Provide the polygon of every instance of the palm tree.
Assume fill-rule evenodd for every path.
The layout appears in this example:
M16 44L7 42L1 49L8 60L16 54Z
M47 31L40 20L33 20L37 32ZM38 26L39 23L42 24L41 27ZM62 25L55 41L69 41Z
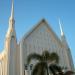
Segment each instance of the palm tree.
M35 60L33 59L40 61L38 62L37 63L34 67L32 73L32 75L49 75L49 73L48 66L52 63L58 63L59 61L59 57L55 52L51 53L50 54L47 50L43 52L42 55L34 53L30 54L27 59L27 61L28 65L31 61L31 60Z

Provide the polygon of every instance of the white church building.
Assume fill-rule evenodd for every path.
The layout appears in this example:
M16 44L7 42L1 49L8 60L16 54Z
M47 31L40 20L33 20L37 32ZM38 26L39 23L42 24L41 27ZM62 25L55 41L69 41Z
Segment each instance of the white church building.
M11 16L10 15L9 22L9 26L5 37L5 41L4 48L2 53L0 53L0 75L30 75L29 71L30 73L31 71L29 67L29 69L25 71L25 64L27 64L26 60L28 55L34 52L35 53L41 54L44 50L48 50L50 52L55 52L59 55L60 59L59 63L60 63L61 66L66 67L66 69L70 70L74 70L74 67L72 58L69 46L68 46L64 33L62 29L61 23L59 21L61 33L61 38L58 37L47 22L45 21L47 20L43 19L35 26L34 25L34 29L33 27L28 34L23 36L19 43L17 43L16 33L15 28L14 10L14 4L13 0L12 1Z

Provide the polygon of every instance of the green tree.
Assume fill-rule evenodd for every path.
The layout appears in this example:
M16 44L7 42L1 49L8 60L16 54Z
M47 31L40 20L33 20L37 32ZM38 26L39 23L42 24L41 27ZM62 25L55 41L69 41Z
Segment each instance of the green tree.
M59 61L59 57L55 52L51 53L50 54L47 50L45 51L40 55L40 54L33 53L28 56L27 61L28 65L31 61L32 60L38 60L40 62L37 62L33 69L32 74L33 75L49 75L49 71L48 66L53 63L58 63Z

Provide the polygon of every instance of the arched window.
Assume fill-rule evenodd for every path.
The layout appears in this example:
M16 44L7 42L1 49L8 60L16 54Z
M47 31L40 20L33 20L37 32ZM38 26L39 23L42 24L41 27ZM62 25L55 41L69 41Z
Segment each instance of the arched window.
M26 64L24 64L24 70L28 70L28 65Z
M30 64L30 70L34 69L33 68L33 64Z

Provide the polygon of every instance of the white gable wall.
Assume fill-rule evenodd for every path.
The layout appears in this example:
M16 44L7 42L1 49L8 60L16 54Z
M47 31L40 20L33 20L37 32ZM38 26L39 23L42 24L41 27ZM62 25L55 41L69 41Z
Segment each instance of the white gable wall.
M55 34L51 31L53 30L50 30L50 27L49 29L45 22L41 22L43 23L40 23L40 25L38 25L35 29L34 28L30 34L29 32L29 36L28 34L25 38L21 39L23 40L22 43L22 47L21 49L23 52L22 51L23 55L23 63L22 67L25 63L26 65L27 56L32 53L36 53L41 54L44 50L48 50L50 52L55 52L59 55L60 59L60 65L64 67L68 67L66 68L71 69L71 67L68 56L66 50L67 52L66 48L63 48L65 47L61 44L60 39L59 41L56 35L53 35Z

